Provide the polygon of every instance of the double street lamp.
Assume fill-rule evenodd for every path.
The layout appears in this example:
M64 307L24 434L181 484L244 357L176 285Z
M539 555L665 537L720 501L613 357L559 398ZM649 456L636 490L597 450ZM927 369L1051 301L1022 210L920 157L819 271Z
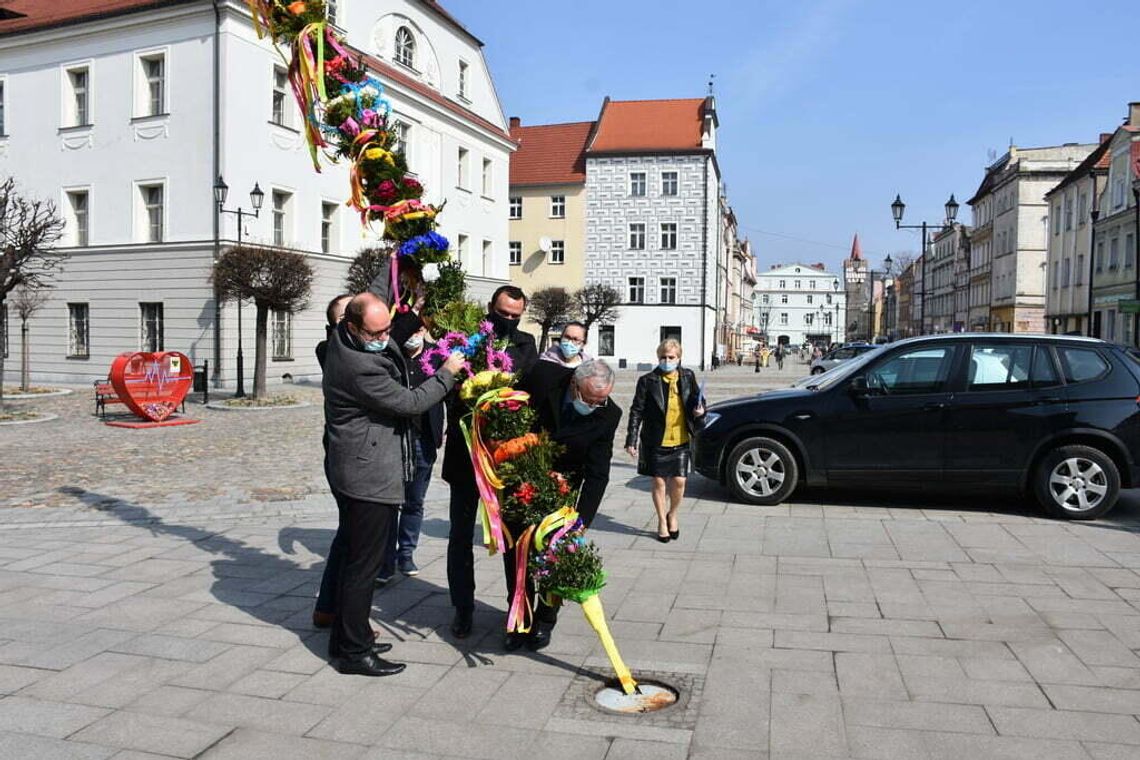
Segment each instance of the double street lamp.
M1125 255L1135 255L1138 263L1136 270L1135 292L1134 297L1140 303L1140 156L1134 162L1133 172L1132 189L1134 205L1134 251ZM1133 316L1133 345L1140 347L1140 309Z
M925 323L926 285L925 270L927 257L928 239L928 227L934 227L946 228L954 224L959 208L959 204L952 193L944 207L945 211L945 218L942 223L935 225L924 221L916 225L905 225L901 223L906 206L898 193L896 198L891 204L891 210L897 229L920 229L922 236L920 277L922 281L920 308L920 334L926 334Z
M213 188L215 203L220 214L234 214L238 217L237 242L239 249L242 243L243 227L243 217L251 216L257 219L264 200L264 193L256 182L250 193L250 201L253 208L252 212L245 210L240 206L235 209L228 209L224 208L229 188L220 174ZM237 302L237 328L236 385L235 398L245 397L244 380L244 365L242 347L242 302L240 297Z
M874 287L876 271L872 269L869 273L870 289L868 301L868 343L873 343L875 327L874 322ZM886 315L887 302L886 295L886 282L892 271L893 261L889 253L884 260L884 268L881 272L884 286L882 298L884 319L883 320L885 330L887 320Z

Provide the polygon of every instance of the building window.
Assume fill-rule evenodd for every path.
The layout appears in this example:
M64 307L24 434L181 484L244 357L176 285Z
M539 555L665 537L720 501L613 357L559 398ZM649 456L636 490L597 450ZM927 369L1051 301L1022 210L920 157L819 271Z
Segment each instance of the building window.
M90 354L89 339L89 305L85 303L68 303L69 317L69 329L68 358L89 358Z
M827 305L831 305L833 302L833 298L832 294L826 294L826 301Z
M458 68L458 96L464 100L468 99L468 64L463 61L459 61Z
M678 196L678 172L674 171L667 171L662 173L661 177L662 187L661 191L663 196Z
M271 122L281 126L288 126L286 119L289 112L287 105L288 86L287 72L285 68L280 66L274 66L273 73L273 80L272 103Z
M659 302L662 304L676 304L677 300L677 281L675 277L664 277L660 279L659 297L660 296Z
M566 200L564 195L550 196L550 216L553 218L564 218L566 214Z
M145 85L142 89L143 101L139 112L144 116L156 116L166 113L165 92L165 54L158 53L140 57L142 83Z
M789 317L787 312L781 312L779 315L779 324L782 326L787 326L789 323Z
M1112 199L1113 209L1117 209L1121 207L1125 204L1125 181L1123 177L1117 177L1113 183Z
M1065 258L1062 263L1061 282L1061 287L1069 287L1071 278L1071 261L1069 258Z
M809 294L806 297L806 303L810 305L811 304L813 304L813 295Z
M630 303L643 303L645 298L645 277L630 277L628 280L628 294Z
M560 265L565 263L565 244L563 240L553 240L550 256L550 264Z
M1061 207L1059 203L1052 206L1052 231L1054 235L1058 235L1061 230Z
M328 23L332 25L337 25L337 10L338 0L326 0L326 15Z
M677 247L677 223L661 223L660 228L660 246L662 250L675 250Z
M1104 254L1104 246L1103 241L1098 242L1095 259L1095 268L1096 272L1103 272Z
M602 325L599 327L598 348L598 352L599 356L613 356L615 343L614 338L614 326L610 325Z
M1076 269L1073 281L1074 286L1083 284L1083 273L1085 270L1085 256L1082 254L1077 257Z
M803 322L805 326L811 326L813 323L813 313L805 313L803 316Z
M522 264L522 245L520 241L509 241L509 264L513 266L517 266Z
M491 241L484 239L482 243L482 253L481 268L478 274L485 276L492 260L493 254L493 245Z
M482 162L482 195L489 197L493 194L493 180L492 161L485 157Z
M398 120L394 122L393 131L394 136L392 150L404 154L407 160L409 151L409 140L410 128L408 124Z
M85 190L80 191L69 191L67 195L70 213L70 221L73 232L72 241L75 246L83 247L89 245L89 193Z
M814 290L816 286L816 281L814 280L809 280L809 289L813 289Z
M292 315L289 311L273 310L271 314L271 334L272 360L291 360L293 351L292 330Z
M763 294L762 297L762 304L769 304L770 298L768 294Z
M786 286L786 280L782 279L778 281L778 288L783 290Z
M336 218L337 204L328 202L322 202L321 207L321 251L324 253L331 253L336 236L335 222Z
M143 217L144 224L143 235L144 242L158 243L164 241L164 188L162 184L139 185L144 212Z
M1052 289L1054 290L1058 289L1059 285L1059 276L1060 262L1054 260L1053 264L1052 283Z
M1110 271L1119 268L1119 238L1113 238L1110 240L1109 253L1109 265L1108 267Z
M630 175L630 196L641 197L646 196L646 176L645 172L632 172Z
M513 220L522 219L522 198L517 196L513 196L509 198L509 218Z
M67 70L66 74L69 87L69 93L66 126L85 126L90 124L89 101L89 69L84 67Z
M284 191L273 190L272 197L273 245L278 246L284 246L289 232L289 221L288 216L291 204L292 194Z
M629 226L629 248L632 250L644 250L646 246L646 225L643 223L631 223Z
M1086 193L1081 193L1078 202L1078 225L1083 226L1086 222L1088 214L1088 197Z
M461 146L457 151L457 187L464 189L468 189L468 172L467 168L469 151Z
M5 81L0 78L0 136L7 136L5 125Z
M468 236L460 233L457 237L457 259L460 264L469 264L468 245Z
M785 304L784 305L788 304L788 298L789 298L787 294L781 294L780 299L781 304Z
M1124 265L1126 269L1132 269L1135 255L1134 238L1133 234L1127 234L1124 251Z
M415 52L416 42L409 28L402 26L397 29L395 36L395 61L400 64L409 68L414 68Z
M154 302L148 303L144 302L139 304L140 310L140 329L139 346L141 351L155 352L164 350L164 311L162 302Z
M1073 229L1073 203L1071 198L1066 198L1064 202L1064 229L1067 231Z
M801 280L795 280L794 283L794 289L798 290L801 289Z

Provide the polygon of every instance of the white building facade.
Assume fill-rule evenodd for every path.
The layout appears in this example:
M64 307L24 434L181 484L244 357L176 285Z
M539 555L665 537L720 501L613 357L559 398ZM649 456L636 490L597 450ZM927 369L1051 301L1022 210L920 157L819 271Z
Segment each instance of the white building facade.
M237 241L237 219L216 212L211 189L219 175L230 185L227 207L251 210L249 191L257 184L266 194L259 218L246 217L242 240L304 251L316 271L310 308L296 314L276 314L271 318L269 381L319 379L313 347L323 336L324 304L343 289L347 266L356 252L377 240L377 231L363 231L357 214L344 204L349 192L346 166L327 166L315 173L300 129L300 117L271 42L257 39L245 2L197 0L165 5L119 0L114 13L36 23L36 3L24 2L26 17L0 21L0 58L5 136L0 137L0 173L14 176L25 194L55 200L66 223L64 243L70 255L50 302L32 321L32 374L45 381L78 382L106 376L113 357L123 351L164 349L185 352L196 364L209 359L216 384L233 387L237 305L215 303L209 277L216 253ZM440 226L468 271L472 293L481 298L507 279L508 159L513 148L479 41L435 3L424 0L340 1L335 21L385 87L406 146L409 166L427 188L427 200L448 202ZM243 339L247 375L253 375L253 310L246 305Z
M765 318L766 311L768 343L798 346L804 343L843 343L848 339L845 327L847 320L847 291L840 276L815 267L801 264L779 265L758 274L755 292L759 325Z

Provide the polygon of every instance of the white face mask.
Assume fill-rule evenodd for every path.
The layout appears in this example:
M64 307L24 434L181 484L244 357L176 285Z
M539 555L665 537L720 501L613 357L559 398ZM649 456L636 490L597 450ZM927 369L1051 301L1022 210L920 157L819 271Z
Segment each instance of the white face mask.
M404 348L414 351L422 347L424 340L423 335L412 335L404 344Z

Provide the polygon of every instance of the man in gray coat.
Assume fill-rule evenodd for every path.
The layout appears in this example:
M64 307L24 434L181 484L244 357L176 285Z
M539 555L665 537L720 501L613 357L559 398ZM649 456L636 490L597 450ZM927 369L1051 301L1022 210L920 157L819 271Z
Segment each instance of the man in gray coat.
M382 677L402 671L405 666L378 657L392 646L375 643L369 621L374 580L382 564L384 547L389 543L392 520L404 498L406 454L403 450L404 430L410 420L439 403L455 384L455 374L464 362L461 354L454 354L430 380L411 390L404 385L394 355L386 351L391 325L388 305L373 293L355 295L328 344L323 383L325 416L328 439L326 470L340 507L340 528L346 540L346 555L337 579L335 619L328 648L339 672Z

